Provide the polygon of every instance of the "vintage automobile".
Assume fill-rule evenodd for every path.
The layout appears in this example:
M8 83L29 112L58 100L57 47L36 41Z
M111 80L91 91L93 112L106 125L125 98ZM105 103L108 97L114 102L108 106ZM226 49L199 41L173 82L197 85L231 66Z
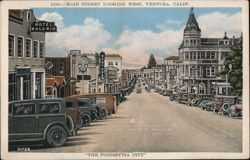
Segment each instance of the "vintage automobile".
M213 100L205 99L204 98L198 106L199 107L203 110L212 111L213 111Z
M137 88L136 93L141 93L141 88Z
M229 114L229 110L230 106L236 104L237 102L237 98L239 97L235 96L230 96L216 95L213 102L214 108L214 112L219 114L220 112L223 115L227 115Z
M65 103L63 99L31 99L33 100L28 100L14 101L9 103L9 142L26 141L44 141L48 145L52 147L58 147L62 146L66 143L67 137L73 134L75 130L73 123L72 118L66 114L66 110Z
M229 112L229 116L232 117L242 117L243 115L242 111L243 112L242 98L239 98L237 104L230 106Z
M169 100L172 101L176 101L178 96L178 93L176 92L171 92L173 93L169 96Z
M72 108L66 107L66 114L72 119L73 125L73 126L75 129L74 135L76 135L79 128L80 129L82 126L82 119L80 113L80 109L78 108ZM67 123L70 123L68 120ZM69 125L71 124L66 124Z
M188 98L188 94L186 93L178 93L177 96L177 102L180 103L188 105L186 104L188 104L188 100L189 100Z
M115 114L117 110L117 107L116 96L112 95L108 93L91 93L87 94L84 94L84 97L93 98L96 100L92 100L92 104L93 103L98 106L103 107L107 109L107 113L108 115L113 114Z

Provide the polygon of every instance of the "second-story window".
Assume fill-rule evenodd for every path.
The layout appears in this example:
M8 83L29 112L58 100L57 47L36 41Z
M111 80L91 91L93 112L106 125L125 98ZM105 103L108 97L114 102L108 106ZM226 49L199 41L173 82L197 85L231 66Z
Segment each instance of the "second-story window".
M198 52L197 55L197 59L201 59L201 52Z
M17 52L18 50L17 55L19 57L23 57L23 38L22 37L18 37L18 41Z
M13 57L14 55L14 35L9 35L9 43L8 41L9 45L9 56Z
M31 40L30 39L26 39L26 57L31 57Z
M40 58L43 58L44 56L44 43L40 42L39 47L39 52Z
M39 42L35 41L33 43L33 56L34 58L38 58L38 43Z
M118 62L116 62L115 65L118 66Z
M211 59L215 59L215 52L211 52Z

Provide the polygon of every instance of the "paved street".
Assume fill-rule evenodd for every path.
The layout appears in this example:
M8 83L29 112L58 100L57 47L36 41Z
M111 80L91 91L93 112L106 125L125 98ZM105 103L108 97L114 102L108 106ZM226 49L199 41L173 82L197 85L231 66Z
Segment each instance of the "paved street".
M144 89L141 94L134 92L128 97L127 101L121 104L118 109L118 113L110 117L105 120L94 123L89 127L83 128L78 132L78 136L72 137L69 138L67 143L64 147L56 148L46 148L38 146L30 147L31 151L46 152L98 152L119 151L130 152L134 151L143 152L192 152L196 151L201 152L222 152L226 151L235 152L240 152L242 149L242 128L241 130L242 120L217 115L211 112L203 111L194 107L190 107L174 102L169 101L168 97L165 97L153 92L148 93Z

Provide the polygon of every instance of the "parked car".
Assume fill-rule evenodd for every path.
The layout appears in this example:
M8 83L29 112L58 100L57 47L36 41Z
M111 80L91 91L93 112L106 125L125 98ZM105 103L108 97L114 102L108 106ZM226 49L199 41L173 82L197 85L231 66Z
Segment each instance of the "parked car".
M136 94L137 93L141 93L141 88L137 88Z
M63 99L34 99L30 100L26 100L14 101L9 103L9 142L26 141L44 141L48 145L52 147L58 147L63 146L66 142L68 136L72 135L75 130L72 119L66 114L66 110L65 103Z
M213 100L204 99L204 101L203 99L199 105L198 105L202 110L213 111Z
M169 96L170 101L176 101L178 96L177 97L177 92L173 92L170 96L170 98Z
M72 118L73 126L75 129L74 135L76 135L79 128L80 129L82 126L82 119L80 113L80 109L78 108L67 108L66 106L67 115L70 116L71 120ZM66 122L69 123L70 123L70 121ZM71 124L66 124L69 125Z
M223 96L219 95L221 96L215 96L214 101L214 109L215 113L221 113L223 115L227 115L229 114L229 110L230 106L236 104L237 100L238 97L236 96Z
M84 94L84 97L93 98L97 99L95 101L91 101L97 106L100 106L102 108L103 106L106 110L108 115L113 114L115 114L117 110L117 103L116 96L113 95L108 93L91 93L87 94Z
M242 117L243 115L243 107L242 109L243 105L242 104L242 100L243 99L239 98L237 104L230 106L230 107L229 111L230 109L229 116L232 117Z
M186 93L178 93L177 95L177 99L178 103L187 104L188 104L188 94Z

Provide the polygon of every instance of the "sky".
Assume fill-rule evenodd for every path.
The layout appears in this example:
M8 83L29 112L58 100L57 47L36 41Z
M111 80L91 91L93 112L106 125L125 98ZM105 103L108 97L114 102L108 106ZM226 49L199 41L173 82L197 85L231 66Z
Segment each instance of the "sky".
M54 21L58 28L58 32L54 33L46 33L46 50L47 56L66 56L70 50L79 49L85 53L93 53L103 51L107 53L113 53L120 54L123 58L123 68L137 68L147 65L150 53L154 55L158 63L163 63L164 58L169 56L178 54L178 47L182 41L184 29L190 12L190 8L53 8L34 8L33 10L36 17L41 20ZM241 8L217 8L194 8L194 12L200 28L202 37L220 38L224 36L224 32L227 32L228 37L239 36L242 28L241 15Z

